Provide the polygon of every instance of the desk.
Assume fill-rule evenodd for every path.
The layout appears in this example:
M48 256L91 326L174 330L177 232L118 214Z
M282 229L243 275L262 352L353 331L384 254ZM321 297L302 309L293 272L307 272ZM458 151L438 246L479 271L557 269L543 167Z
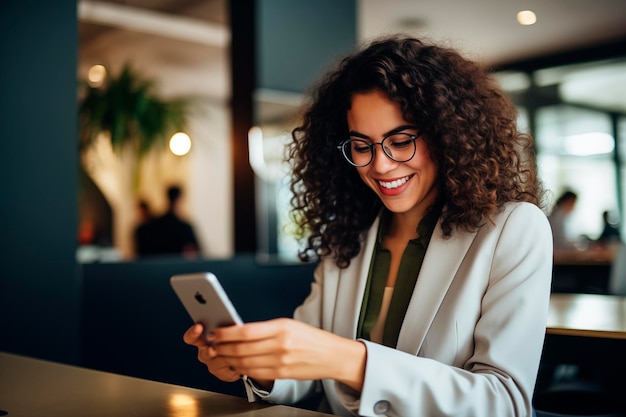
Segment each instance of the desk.
M541 367L536 389L540 392L552 383L555 367L562 364L575 365L584 373L583 377L603 382L609 392L613 390L619 391L623 385L622 379L626 371L626 362L623 355L626 350L626 298L614 295L588 294L551 294L550 299L550 307L548 311L548 322L546 328L546 337L541 358Z
M613 263L612 262L615 256L616 248L612 247L596 247L586 251L570 250L555 250L553 255L555 264L574 265L600 265Z
M258 402L249 404L246 399L195 389L66 365L0 352L0 414L9 417L151 417L200 417L205 416L218 417L222 416L237 417L323 417L329 415L301 409Z
M551 294L550 303L546 334L617 339L626 339L626 297L610 295L586 294Z
M595 381L604 387L605 392L622 402L622 407L626 409L626 397L622 396L623 376L626 372L626 361L623 356L626 351L626 297L595 294L551 294L546 334L542 353L540 370L536 386L536 394L544 392L554 382L555 370L561 365L574 365L578 371L577 379Z

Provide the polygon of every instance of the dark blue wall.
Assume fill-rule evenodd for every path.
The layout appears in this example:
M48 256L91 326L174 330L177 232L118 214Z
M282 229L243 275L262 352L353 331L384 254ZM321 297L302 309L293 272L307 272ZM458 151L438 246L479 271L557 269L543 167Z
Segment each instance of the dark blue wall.
M0 139L2 146L0 160L0 350L20 353L68 362L76 362L79 358L79 299L78 270L75 261L77 218L76 79L77 33L77 0L56 0L52 2L33 0L8 0L0 3Z
M193 323L169 284L170 277L175 274L209 271L215 273L242 319L247 322L292 316L294 310L309 293L315 264L273 264L257 262L254 255L239 255L230 260L205 260L183 261L176 259L141 260L136 262L100 264L86 264L83 268L83 310L84 330L82 334L83 365L95 369L242 396L244 392L242 384L223 383L208 373L205 366L197 361L197 350L183 342L182 334Z
M334 60L352 51L356 44L356 0L317 0L313 1L291 0L257 0L257 15L256 24L258 29L257 44L257 77L258 87L300 93L305 92L329 67Z

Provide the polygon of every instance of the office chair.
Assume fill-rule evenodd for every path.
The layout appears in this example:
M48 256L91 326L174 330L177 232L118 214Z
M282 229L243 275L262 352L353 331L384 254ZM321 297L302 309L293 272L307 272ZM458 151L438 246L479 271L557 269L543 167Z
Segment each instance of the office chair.
M615 295L626 296L626 243L620 243L616 250L611 266L609 278L609 293Z

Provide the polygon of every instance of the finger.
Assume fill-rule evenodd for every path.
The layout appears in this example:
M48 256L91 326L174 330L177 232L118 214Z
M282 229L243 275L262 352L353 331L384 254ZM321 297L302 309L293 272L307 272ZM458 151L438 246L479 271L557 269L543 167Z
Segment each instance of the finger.
M213 347L208 346L204 346L202 347L198 347L198 360L203 363L207 364L207 365L217 357L217 353Z
M282 331L287 329L290 325L291 319L274 319L266 321L249 323L246 324L222 327L214 329L216 343L247 341L251 341L271 338Z
M218 377L219 379L230 382L235 381L241 378L241 374L232 366L227 363L222 357L214 355L209 361L203 363L205 363L210 373ZM214 351L211 347L207 350L212 350L214 354Z
M227 358L239 358L251 356L268 355L273 355L285 351L276 340L275 338L267 338L265 339L261 339L249 341L227 342L221 342L213 345L217 355Z
M190 345L198 347L206 346L207 343L203 340L202 336L203 330L203 326L198 323L192 326L184 333L183 338L184 342Z

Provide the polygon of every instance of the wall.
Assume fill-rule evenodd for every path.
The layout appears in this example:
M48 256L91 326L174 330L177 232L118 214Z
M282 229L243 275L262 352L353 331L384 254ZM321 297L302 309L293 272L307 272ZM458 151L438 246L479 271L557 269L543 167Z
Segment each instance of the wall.
M79 358L79 291L77 266L75 262L77 205L76 92L77 13L75 0L58 0L50 3L33 0L7 0L0 4L0 118L0 136L3 147L0 158L0 301L0 350L69 362L77 362Z
M336 59L352 51L356 44L356 0L323 0L294 2L293 0L257 0L257 11L256 15L257 27L256 47L258 51L257 76L258 88L303 93L327 71Z

